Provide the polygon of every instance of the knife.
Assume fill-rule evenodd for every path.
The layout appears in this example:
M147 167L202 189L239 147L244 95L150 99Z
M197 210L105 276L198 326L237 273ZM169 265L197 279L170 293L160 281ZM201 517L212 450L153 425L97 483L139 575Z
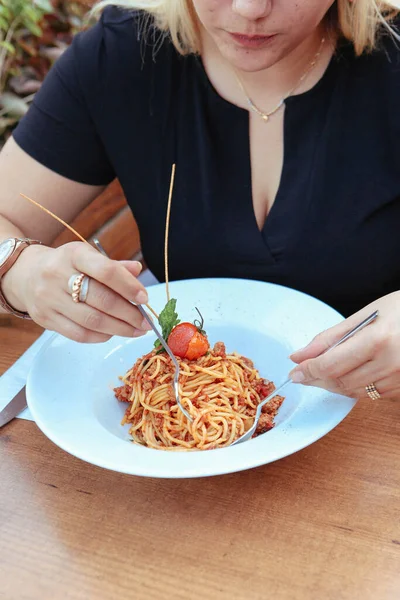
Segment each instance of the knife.
M4 426L10 421L16 417L19 413L27 407L26 390L26 386L24 386L14 397L6 406L0 413L0 427Z

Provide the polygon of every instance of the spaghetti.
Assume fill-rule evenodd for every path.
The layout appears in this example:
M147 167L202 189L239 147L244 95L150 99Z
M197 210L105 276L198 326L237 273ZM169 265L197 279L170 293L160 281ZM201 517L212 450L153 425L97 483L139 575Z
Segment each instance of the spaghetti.
M237 353L227 354L223 343L219 342L206 355L196 360L179 359L180 369L179 388L181 401L193 418L192 424L184 417L176 403L172 386L174 367L169 357L154 350L139 359L122 379L123 385L114 389L117 400L129 403L121 424L130 423L130 433L134 442L151 448L167 450L206 450L228 446L252 426L257 406L261 400L274 391L275 387L273 383L261 378L251 361ZM283 397L277 396L263 407L255 436L270 430L274 425L274 419L283 401Z

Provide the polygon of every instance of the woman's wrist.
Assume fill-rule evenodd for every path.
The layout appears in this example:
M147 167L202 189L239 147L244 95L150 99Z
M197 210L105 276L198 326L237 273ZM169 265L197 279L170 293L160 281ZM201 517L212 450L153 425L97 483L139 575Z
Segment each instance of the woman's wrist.
M0 283L1 291L7 303L14 309L20 312L27 312L26 295L25 290L29 279L32 275L33 266L37 258L37 254L51 250L51 249L42 245L32 245L24 249L18 258L15 263L1 279ZM0 307L0 312L4 312Z

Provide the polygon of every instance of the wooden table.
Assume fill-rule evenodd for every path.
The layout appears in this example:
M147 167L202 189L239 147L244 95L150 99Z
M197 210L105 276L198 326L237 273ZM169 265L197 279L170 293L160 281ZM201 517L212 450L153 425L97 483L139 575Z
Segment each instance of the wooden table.
M66 454L47 439L32 422L16 420L0 430L0 598L7 600L62 600L66 599L203 600L399 600L400 592L400 405L398 401L360 402L344 422L322 440L291 457L252 471L215 478L182 481L143 479L101 470ZM32 342L41 330L31 324L18 325L4 318L0 323L1 370L7 368Z

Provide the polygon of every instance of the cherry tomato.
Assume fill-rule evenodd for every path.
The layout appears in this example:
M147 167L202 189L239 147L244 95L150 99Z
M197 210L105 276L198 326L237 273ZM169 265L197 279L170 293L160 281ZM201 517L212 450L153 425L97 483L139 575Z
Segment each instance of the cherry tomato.
M185 358L189 360L195 360L205 355L209 348L209 343L206 336L201 333L196 326L191 323L185 322L179 324L173 329L168 338L168 344L173 354L181 358Z

